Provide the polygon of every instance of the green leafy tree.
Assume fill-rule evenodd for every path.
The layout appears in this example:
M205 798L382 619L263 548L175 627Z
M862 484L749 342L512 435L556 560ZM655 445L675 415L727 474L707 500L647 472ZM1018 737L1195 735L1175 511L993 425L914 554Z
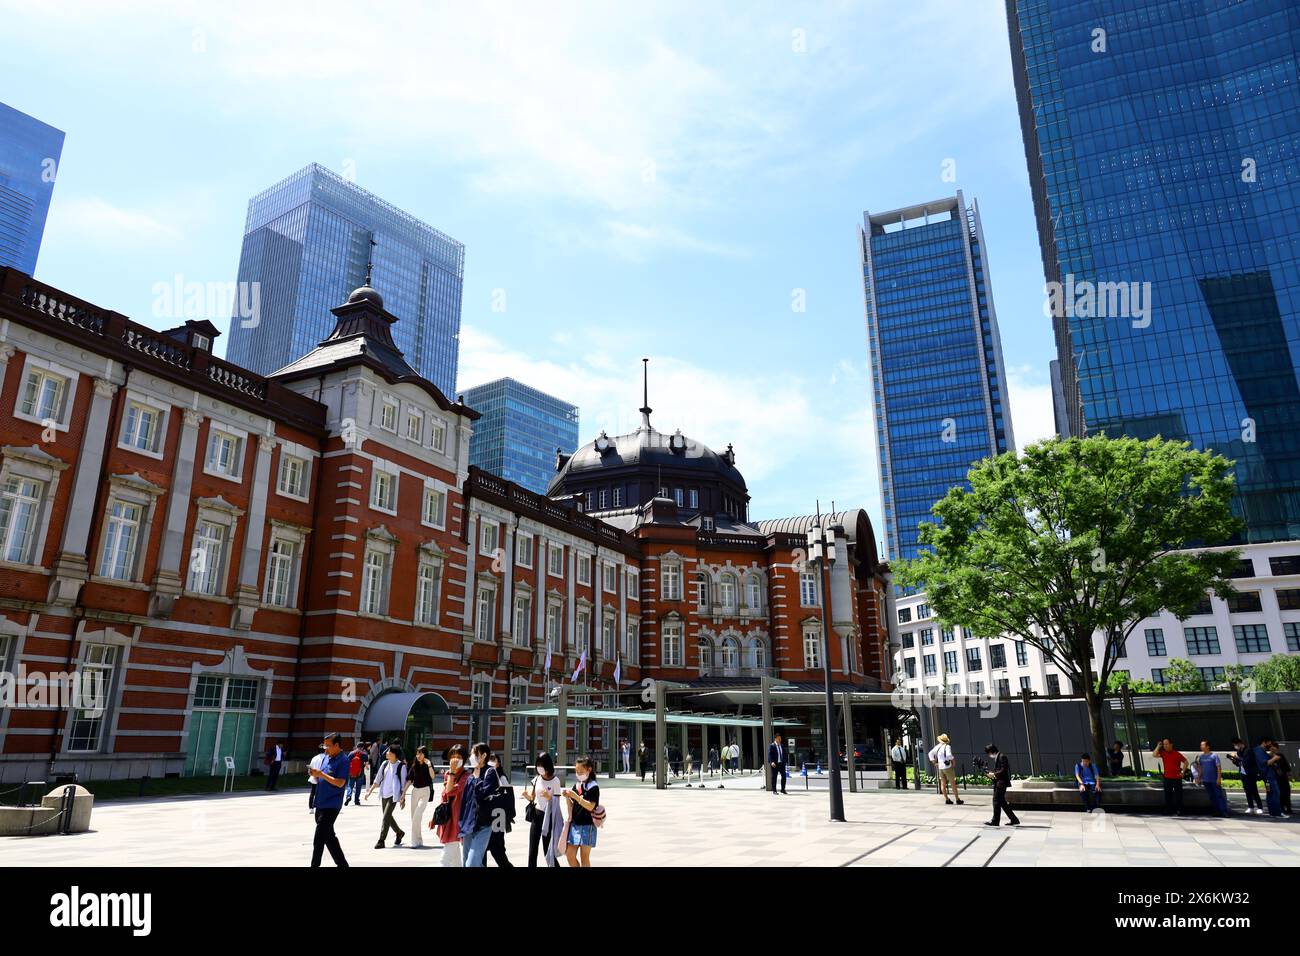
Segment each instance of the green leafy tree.
M1118 671L1110 674L1106 687L1106 696L1118 695L1126 685L1132 694L1148 694L1159 693L1163 691L1162 687L1147 679L1141 678L1134 678L1126 671Z
M1255 665L1252 670L1250 676L1254 683L1254 690L1262 692L1300 691L1300 657L1280 654L1273 656L1268 660Z
M903 585L926 590L939 617L982 634L1011 634L1043 650L1086 696L1094 753L1105 751L1104 706L1119 648L1140 620L1165 609L1187 617L1210 589L1221 596L1233 594L1227 575L1237 566L1239 552L1187 549L1226 542L1241 524L1231 513L1234 482L1231 462L1214 453L1193 450L1187 442L1099 437L1052 439L976 463L968 473L969 488L954 488L932 507L937 523L922 522L919 539L929 549L897 568L896 579ZM1101 636L1100 657L1093 659L1093 635Z
M1164 672L1164 687L1167 692L1200 692L1209 689L1198 667L1188 660L1184 659L1174 658L1169 663Z

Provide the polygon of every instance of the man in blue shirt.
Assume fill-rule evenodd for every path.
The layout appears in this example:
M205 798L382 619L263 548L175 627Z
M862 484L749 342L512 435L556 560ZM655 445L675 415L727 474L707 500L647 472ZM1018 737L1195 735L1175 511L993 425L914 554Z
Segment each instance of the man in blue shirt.
M1074 774L1079 785L1081 797L1087 813L1091 813L1100 803L1100 795L1101 787L1097 769L1092 762L1090 754L1084 753L1074 768Z
M316 781L315 817L316 825L311 866L320 867L324 851L327 847L336 866L341 867L348 866L334 829L336 819L341 811L348 780L348 759L342 748L342 736L337 733L330 733L324 739L325 760L322 769L310 768L309 773Z

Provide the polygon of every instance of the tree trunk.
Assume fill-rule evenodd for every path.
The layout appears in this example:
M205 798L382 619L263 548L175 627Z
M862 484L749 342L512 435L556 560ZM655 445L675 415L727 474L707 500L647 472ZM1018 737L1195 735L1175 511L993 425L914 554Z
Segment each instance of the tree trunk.
M1104 718L1106 698L1103 694L1094 689L1090 677L1085 684L1084 693L1088 712L1092 743L1091 755L1093 764L1098 767L1098 773L1105 773L1108 769L1106 731Z

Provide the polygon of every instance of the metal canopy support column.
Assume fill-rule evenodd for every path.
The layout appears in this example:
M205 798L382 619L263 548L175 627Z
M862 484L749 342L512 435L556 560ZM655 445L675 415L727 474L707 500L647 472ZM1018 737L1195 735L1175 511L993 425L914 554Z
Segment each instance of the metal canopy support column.
M1021 698L1025 721L1029 754L1030 770L1031 775L1036 776L1040 775L1040 756L1038 750L1038 744L1036 726L1032 705L1032 692L1028 689L1021 691Z
M763 748L773 739L773 708L771 698L772 678L765 676L761 678L761 696L762 730L763 738L757 751L764 773L764 778L767 783L766 789L776 790L773 768L769 765Z
M634 769L639 779L643 780L643 764L642 755L643 733L642 722L638 721L633 724L633 741Z
M681 749L680 753L681 757L680 766L687 783L690 782L687 773L687 758L689 751L689 725L685 723L681 723Z
M568 728L567 723L568 689L567 685L561 685L558 701L557 731L558 735L557 752L557 764L563 766L568 764Z
M655 749L653 765L655 769L655 785L657 789L664 789L667 785L667 749L668 745L666 711L667 686L662 682L655 682L655 705L656 709L655 730Z
M849 781L849 791L854 794L858 791L855 764L855 744L852 715L852 696L849 691L842 694L842 705L844 724L844 741ZM832 759L838 760L837 755L832 755Z
M607 752L609 756L609 765L608 778L612 780L616 778L616 761L621 761L621 740L616 740L617 721L605 721L605 727L607 742Z

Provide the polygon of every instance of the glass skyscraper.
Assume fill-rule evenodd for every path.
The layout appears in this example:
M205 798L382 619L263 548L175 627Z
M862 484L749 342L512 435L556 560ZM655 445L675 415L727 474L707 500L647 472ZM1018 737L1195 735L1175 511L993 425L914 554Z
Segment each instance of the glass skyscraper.
M887 553L888 559L911 559L918 553L918 523L933 519L931 508L952 487L964 484L972 463L1014 448L998 326L990 292L984 244L977 205L967 205L960 190L954 197L880 214L865 213L860 231L867 326Z
M1054 368L1058 428L1069 434L1104 433L1185 440L1237 460L1238 513L1247 521L1249 542L1300 538L1300 58L1300 6L1289 0L1006 0L1018 103L1058 355Z
M464 402L483 415L475 424L470 446L470 463L540 494L545 494L550 480L554 475L557 448L570 455L577 449L579 434L579 408L508 377L468 389L464 393Z
M227 360L267 376L311 350L333 330L335 318L329 311L365 282L367 263L373 261L372 285L382 294L386 309L400 320L392 328L393 339L410 365L450 397L453 393L457 369L464 255L463 245L326 168L313 163L250 200L238 274L241 303L257 302L256 320L232 316Z
M0 267L12 267L30 275L34 273L52 195L65 133L0 102Z

